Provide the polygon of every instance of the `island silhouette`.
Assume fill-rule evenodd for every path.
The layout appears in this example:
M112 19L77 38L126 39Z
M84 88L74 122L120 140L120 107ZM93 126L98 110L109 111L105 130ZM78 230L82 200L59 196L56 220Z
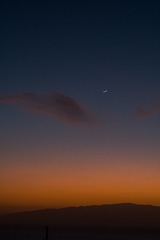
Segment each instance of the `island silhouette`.
M70 207L58 209L48 209L16 213L0 216L0 225L48 225L56 227L87 227L118 228L123 228L158 229L160 230L160 207L156 206L148 205L141 205L129 203L123 203L119 204L115 204L95 205L90 206Z

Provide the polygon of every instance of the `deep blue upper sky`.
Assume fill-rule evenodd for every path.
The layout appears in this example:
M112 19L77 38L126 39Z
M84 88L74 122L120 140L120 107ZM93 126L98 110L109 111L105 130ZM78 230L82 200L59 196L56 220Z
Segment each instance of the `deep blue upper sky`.
M120 90L123 94L127 89L135 87L133 91L138 91L145 88L152 90L159 88L160 34L159 28L160 18L159 13L160 5L160 1L1 1L1 76L1 94L25 91L47 91L51 89L55 89L70 94L74 96L76 89L76 94L91 98L97 93L105 88L112 89L113 94Z

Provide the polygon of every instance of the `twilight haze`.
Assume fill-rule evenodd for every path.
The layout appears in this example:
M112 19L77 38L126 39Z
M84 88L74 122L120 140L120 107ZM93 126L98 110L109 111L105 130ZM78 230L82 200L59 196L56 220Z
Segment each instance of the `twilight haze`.
M160 1L156 0L142 1L115 0L83 1L38 1L0 1L1 30L0 49L1 47L0 97L0 214L28 210L47 208L57 208L71 206L131 202L142 204L150 204L160 206L160 72Z

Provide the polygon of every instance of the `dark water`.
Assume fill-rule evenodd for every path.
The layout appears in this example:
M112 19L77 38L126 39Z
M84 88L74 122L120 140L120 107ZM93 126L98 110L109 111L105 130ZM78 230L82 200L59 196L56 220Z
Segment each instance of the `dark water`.
M48 238L52 240L160 240L160 232L154 231L150 232L150 231L130 231L110 230L100 230L94 229L90 230L84 229L71 229L58 229L58 230L51 227L49 227ZM0 229L0 240L41 240L45 239L45 231L46 231L45 227L21 227L15 227L1 226Z

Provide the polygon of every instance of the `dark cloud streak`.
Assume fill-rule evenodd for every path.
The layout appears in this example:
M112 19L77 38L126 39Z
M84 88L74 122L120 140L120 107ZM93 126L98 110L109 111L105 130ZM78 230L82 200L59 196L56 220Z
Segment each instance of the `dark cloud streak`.
M133 117L136 119L147 119L145 118L153 116L155 115L159 113L160 113L160 100L157 100L155 104L151 107L147 109L145 108L140 107L142 106L137 106L136 105L135 110L133 114Z
M99 121L97 117L93 114L88 111L79 103L72 98L55 91L53 91L50 93L37 94L27 93L20 94L18 95L0 96L0 103L11 104L16 106L24 110L25 110L36 113L40 113L44 115L47 115L56 119L59 120L66 122L70 124L79 125L83 124L88 125L92 125L98 122Z

